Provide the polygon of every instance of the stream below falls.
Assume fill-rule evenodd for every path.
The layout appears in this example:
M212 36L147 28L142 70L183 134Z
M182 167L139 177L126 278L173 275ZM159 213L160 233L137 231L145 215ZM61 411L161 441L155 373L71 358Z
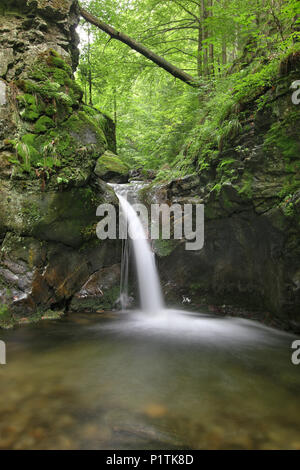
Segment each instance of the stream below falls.
M7 344L7 365L0 367L1 398L0 405L0 449L274 449L300 449L300 366L292 365L291 360L293 337L247 320L224 318L166 310L160 317L150 317L137 312L97 315L79 314L56 321L23 326L14 330L1 331L1 338Z

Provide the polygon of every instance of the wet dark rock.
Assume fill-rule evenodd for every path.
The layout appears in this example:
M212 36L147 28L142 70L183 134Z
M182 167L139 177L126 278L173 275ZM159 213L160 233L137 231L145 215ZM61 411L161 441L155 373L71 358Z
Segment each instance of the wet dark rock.
M132 181L148 180L150 181L156 178L157 173L155 170L140 168L136 169L133 169L129 171L129 179Z
M104 268L92 274L88 280L79 291L74 296L70 305L70 309L73 311L98 311L104 309L111 309L111 307L117 300L119 295L120 275L120 265L118 264Z
M189 308L197 308L201 305L215 305L216 310L226 304L238 310L256 312L255 318L286 329L299 331L300 313L300 218L299 142L300 107L293 105L289 86L299 73L299 62L290 67L289 73L278 78L280 85L280 93L277 87L267 90L264 97L266 105L255 111L256 103L248 103L249 110L244 109L246 117L238 135L223 142L217 158L208 161L205 169L198 174L180 178L163 185L154 185L142 190L143 199L148 203L203 203L205 207L205 242L201 251L186 251L184 243L172 240L162 240L155 244L164 291L169 302L178 305L184 296L193 300Z

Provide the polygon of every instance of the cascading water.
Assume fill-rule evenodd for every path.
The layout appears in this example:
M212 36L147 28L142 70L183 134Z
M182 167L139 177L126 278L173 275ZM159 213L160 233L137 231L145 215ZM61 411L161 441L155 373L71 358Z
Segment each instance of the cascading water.
M134 199L134 195L141 186L138 184L133 186L125 185L112 185L119 199L122 210L128 224L128 231L133 249L138 280L138 284L142 310L151 313L156 313L163 310L164 306L160 283L155 261L155 256L151 249L144 227L134 208L128 200L131 195L131 200ZM126 239L123 246L123 253L121 283L121 289L120 300L122 308L126 305L128 297L128 269L129 247Z
M207 312L191 312L165 307L161 290L159 277L155 262L155 256L151 249L150 243L143 225L142 220L137 214L134 207L138 201L138 191L143 188L144 183L136 182L129 184L111 184L119 199L121 208L128 224L129 239L123 240L123 248L120 303L124 311L128 306L128 289L130 246L132 246L135 260L142 311L152 314L143 316L134 312L126 319L127 331L145 331L150 334L161 335L178 338L184 336L190 341L202 341L213 345L222 338L222 344L245 346L257 342L268 343L273 338L288 337L287 334L248 320L236 318L219 318Z

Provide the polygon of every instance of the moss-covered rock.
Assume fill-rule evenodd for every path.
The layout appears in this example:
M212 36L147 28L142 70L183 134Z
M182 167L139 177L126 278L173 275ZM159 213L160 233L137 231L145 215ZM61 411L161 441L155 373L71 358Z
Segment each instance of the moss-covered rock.
M95 174L100 178L106 181L114 181L120 183L128 181L129 171L129 166L124 162L116 155L109 151L106 151L102 156L98 158L95 169Z
M78 56L75 28L79 21L77 2L72 0L21 0L17 1L5 0L1 5L0 23L1 39L0 58L6 53L7 60L1 61L0 72L0 212L0 304L6 305L13 321L24 320L24 315L34 320L42 318L44 310L57 311L67 308L74 294L79 291L93 273L119 261L119 244L114 241L104 243L96 238L96 226L99 220L96 216L97 206L104 202L117 203L117 199L109 187L95 176L94 169L98 158L108 149L115 150L114 123L98 110L84 104L82 100L83 93L73 76Z

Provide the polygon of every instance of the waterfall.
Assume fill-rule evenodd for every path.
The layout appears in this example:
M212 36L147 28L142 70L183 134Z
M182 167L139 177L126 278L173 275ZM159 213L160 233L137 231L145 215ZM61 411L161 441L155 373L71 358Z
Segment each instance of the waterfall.
M116 193L119 199L121 208L128 224L128 231L133 250L138 281L139 292L142 310L151 313L156 313L164 309L163 299L161 291L159 278L155 262L155 255L152 251L144 229L143 225L134 208L127 199L128 191L120 190L120 185L113 185ZM123 282L123 291L121 291L120 301L123 308L126 296L126 281L128 281L128 260L123 258L122 267L121 286ZM123 256L129 257L128 244L125 240L123 247ZM120 194L123 193L126 197Z

